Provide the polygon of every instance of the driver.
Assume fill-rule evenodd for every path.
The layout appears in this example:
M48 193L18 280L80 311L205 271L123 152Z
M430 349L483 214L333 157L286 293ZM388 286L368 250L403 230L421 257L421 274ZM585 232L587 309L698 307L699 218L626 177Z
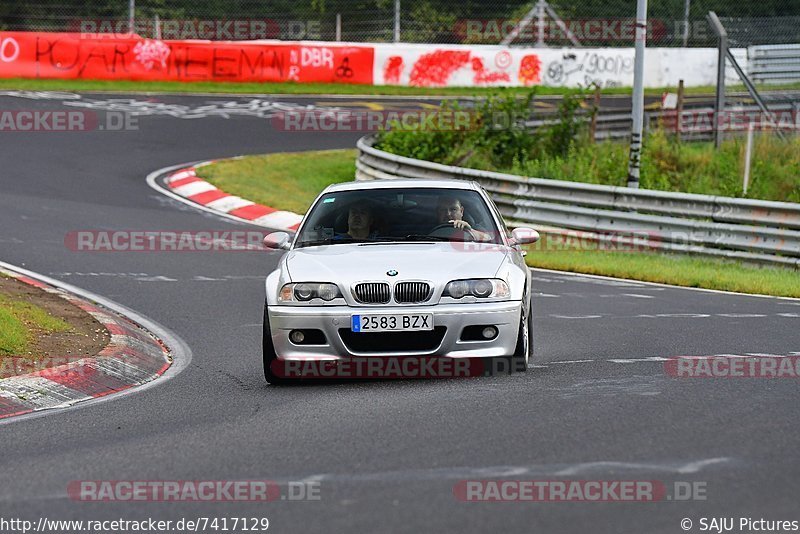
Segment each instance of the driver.
M444 196L439 198L437 206L437 219L439 225L451 224L454 228L470 234L475 241L491 241L491 234L474 229L467 221L463 219L464 211L463 205L457 197L449 196Z

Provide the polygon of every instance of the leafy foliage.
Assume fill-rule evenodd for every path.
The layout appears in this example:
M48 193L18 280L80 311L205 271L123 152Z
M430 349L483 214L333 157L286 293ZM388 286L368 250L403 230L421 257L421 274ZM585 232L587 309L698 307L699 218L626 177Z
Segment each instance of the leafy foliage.
M536 177L621 186L625 186L629 144L616 142L591 143L586 132L586 122L581 120L580 111L584 96L582 92L575 92L563 97L556 114L557 120L532 132L523 123L530 118L534 92L522 99L501 94L491 97L472 109L475 119L473 129L461 131L409 131L395 130L383 133L376 147L396 154L448 164ZM742 183L745 140L736 138L726 141L718 152L711 143L678 143L664 131L656 129L646 137L643 148L640 184L642 188L728 196L744 196ZM756 135L747 197L800 203L800 135L783 140L770 133Z
M440 113L470 113L469 128L450 130L438 130L422 129L409 131L396 124L379 138L378 147L392 153L448 164L460 165L485 169L506 169L513 166L525 165L530 159L553 155L564 156L585 129L585 123L578 114L583 98L581 90L567 93L559 105L555 121L533 132L525 123L533 117L532 106L537 91L533 89L521 98L509 93L501 92L490 96L470 109L463 109L457 104L446 102L441 105Z

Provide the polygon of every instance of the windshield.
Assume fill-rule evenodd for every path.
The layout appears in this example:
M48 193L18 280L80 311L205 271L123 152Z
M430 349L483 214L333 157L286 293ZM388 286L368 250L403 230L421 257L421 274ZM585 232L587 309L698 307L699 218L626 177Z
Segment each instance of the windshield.
M491 243L502 243L490 211L483 198L475 191L457 189L427 188L393 188L336 192L324 195L314 206L308 216L295 245L301 247L359 242L472 241Z

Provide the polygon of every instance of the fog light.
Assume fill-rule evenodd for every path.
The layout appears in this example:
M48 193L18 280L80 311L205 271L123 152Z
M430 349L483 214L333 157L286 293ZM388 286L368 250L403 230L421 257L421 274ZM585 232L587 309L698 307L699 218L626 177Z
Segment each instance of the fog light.
M485 339L490 339L494 338L497 334L497 328L493 326L488 326L482 330L482 334Z
M304 341L305 337L304 333L302 331L298 330L294 330L292 331L291 331L289 336L291 341L296 344L300 344Z

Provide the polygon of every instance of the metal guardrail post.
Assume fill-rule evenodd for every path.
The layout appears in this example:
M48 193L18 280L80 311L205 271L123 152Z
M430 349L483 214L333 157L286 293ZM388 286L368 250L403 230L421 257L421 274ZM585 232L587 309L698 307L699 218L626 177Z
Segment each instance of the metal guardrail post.
M646 46L647 24L647 0L637 0L635 39L634 80L632 95L632 123L627 180L628 187L639 188L643 128L644 100L644 55Z
M680 79L677 91L676 120L675 127L675 132L676 140L679 144L681 142L682 124L682 119L684 103L684 80Z
M400 24L401 6L401 0L395 0L394 7L394 42L399 43L401 39L401 28Z
M718 49L718 64L716 94L716 103L715 108L716 114L713 126L715 147L720 148L722 140L722 132L719 127L719 122L718 117L724 111L725 103L725 73L726 61L728 54L728 39L727 32L714 11L710 11L707 16L708 21L719 40Z
M132 35L136 32L135 27L135 0L129 0L129 15L128 19L129 25L129 31Z
M597 125L601 99L601 87L597 84L594 91L592 113L590 125L590 138L592 143L596 142Z

